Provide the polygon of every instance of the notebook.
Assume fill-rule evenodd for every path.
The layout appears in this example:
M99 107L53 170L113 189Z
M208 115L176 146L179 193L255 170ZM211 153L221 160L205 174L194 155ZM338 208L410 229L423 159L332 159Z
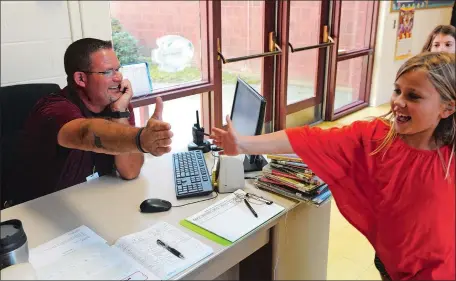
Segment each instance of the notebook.
M36 270L38 280L92 280L98 279L109 280L167 280L198 262L213 253L213 249L175 227L165 222L159 222L145 230L122 237L111 246L102 238L84 225L35 248L30 250L30 262ZM163 247L157 244L158 238L181 253L184 258L179 258Z
M233 243L283 211L283 207L277 204L273 203L269 205L265 204L250 204L259 217L255 217L242 199L247 193L240 189L205 209L187 218L185 221L206 231Z

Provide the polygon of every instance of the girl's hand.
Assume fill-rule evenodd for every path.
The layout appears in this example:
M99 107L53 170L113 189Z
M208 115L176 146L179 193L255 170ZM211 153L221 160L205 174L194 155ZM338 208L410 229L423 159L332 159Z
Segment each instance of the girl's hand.
M213 128L212 133L210 137L213 139L213 143L224 150L219 153L230 156L234 156L242 153L239 143L239 137L237 133L234 129L231 121L229 115L226 116L227 126L227 131L217 128Z

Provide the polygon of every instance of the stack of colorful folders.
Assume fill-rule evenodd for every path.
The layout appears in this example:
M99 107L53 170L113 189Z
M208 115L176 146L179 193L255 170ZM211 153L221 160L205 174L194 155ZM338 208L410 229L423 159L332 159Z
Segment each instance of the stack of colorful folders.
M313 204L319 206L325 203L331 198L331 194L327 184L322 181L319 177L314 174L300 158L295 155L267 155L268 158L271 159L270 163L263 168L263 172L261 176L255 180L255 184L258 188L276 193L288 197Z

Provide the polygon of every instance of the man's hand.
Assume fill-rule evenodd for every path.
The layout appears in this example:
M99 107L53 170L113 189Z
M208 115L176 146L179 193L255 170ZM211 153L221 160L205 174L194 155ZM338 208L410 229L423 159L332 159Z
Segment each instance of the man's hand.
M141 145L144 150L150 153L155 156L160 156L171 151L171 139L173 135L170 124L162 121L163 103L162 99L159 96L156 100L156 105L155 110L152 116L149 120L145 128L141 134Z
M163 109L163 102L161 98L159 97L157 97L156 100L156 106L153 115L150 117L160 121L164 120L163 119L162 117ZM150 123L150 120L149 121Z
M132 97L133 95L132 87L130 81L127 79L125 79L121 81L120 88L120 93L121 91L123 93L118 100L117 100L110 105L112 111L116 111L125 112L129 105ZM124 94L123 91L124 91L126 92Z

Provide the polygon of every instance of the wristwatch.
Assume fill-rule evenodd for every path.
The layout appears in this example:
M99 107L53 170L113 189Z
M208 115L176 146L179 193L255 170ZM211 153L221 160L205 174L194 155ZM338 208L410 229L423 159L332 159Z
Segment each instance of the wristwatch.
M125 112L115 111L113 111L109 112L109 116L108 117L116 119L125 118L129 118L130 116L130 112L128 108L127 107Z

